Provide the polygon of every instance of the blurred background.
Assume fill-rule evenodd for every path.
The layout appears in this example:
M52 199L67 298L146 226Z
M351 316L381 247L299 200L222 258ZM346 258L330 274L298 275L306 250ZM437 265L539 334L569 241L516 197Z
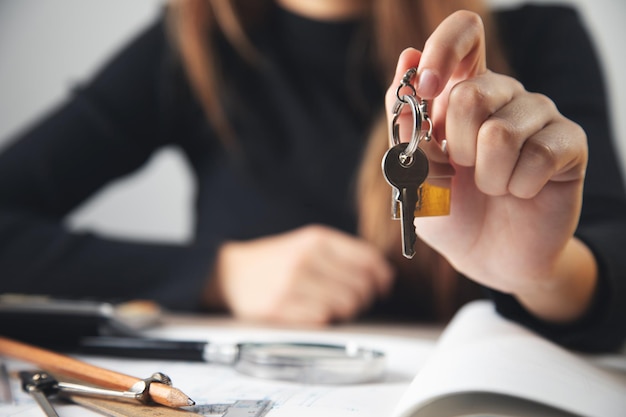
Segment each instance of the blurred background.
M68 96L73 86L88 80L91 74L133 35L142 30L162 9L165 0L0 0L0 149L23 128ZM69 224L76 228L87 228L113 236L181 242L188 241L192 232L192 220L191 208L194 186L191 176L180 153L174 149L166 149L156 155L142 171L111 185L72 215ZM622 75L626 64L626 0L560 0L578 7L593 37L601 57L608 83L614 131L623 168L626 173L626 77ZM489 0L494 6L505 7L523 2L519 0ZM554 3L554 0L533 0L532 3Z

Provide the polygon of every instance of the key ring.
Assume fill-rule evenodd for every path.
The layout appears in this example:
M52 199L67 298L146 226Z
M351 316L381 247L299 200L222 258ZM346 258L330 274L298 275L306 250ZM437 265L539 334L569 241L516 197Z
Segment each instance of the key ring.
M431 140L433 127L428 112L428 108L426 100L422 99L418 101L417 95L415 89L411 83L417 71L415 67L408 69L404 75L396 91L397 100L393 108L392 131L392 138L394 147L400 143L399 131L400 127L398 121L403 109L404 105L409 104L412 112L414 122L410 141L406 148L400 155L400 161L403 165L408 166L412 163L413 156L419 145L422 139L427 142ZM410 89L410 94L400 95L401 89L406 87ZM428 122L428 130L424 132L421 127L424 122Z
M412 81L415 76L417 72L417 67L412 67L407 70L404 75L399 86L397 87L396 92L396 96L398 101L405 102L400 95L400 90L405 87L410 88L411 90L411 95L416 96L416 91L412 84Z

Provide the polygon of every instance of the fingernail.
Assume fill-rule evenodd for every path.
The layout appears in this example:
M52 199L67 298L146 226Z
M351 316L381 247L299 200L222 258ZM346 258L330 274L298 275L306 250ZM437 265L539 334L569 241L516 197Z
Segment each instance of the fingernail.
M431 69L425 69L419 73L419 78L417 88L417 94L421 97L427 99L433 98L437 92L439 85L439 81L437 76Z

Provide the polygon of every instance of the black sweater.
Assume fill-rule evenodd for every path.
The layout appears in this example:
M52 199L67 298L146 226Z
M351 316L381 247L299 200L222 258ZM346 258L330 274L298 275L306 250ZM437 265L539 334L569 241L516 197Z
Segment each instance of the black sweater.
M251 39L266 58L259 67L250 67L224 42L219 43L227 111L242 148L236 155L225 150L192 95L165 34L163 19L159 19L112 59L90 82L76 90L70 99L21 134L0 156L0 292L40 293L111 298L152 298L171 309L196 309L219 244L225 240L248 239L282 232L310 223L323 223L354 234L356 230L354 184L356 167L374 116L382 110L385 85L363 70L367 51L358 22L324 23L308 20L279 9L273 11L267 23L252 31ZM563 8L530 6L495 14L515 75L529 90L543 93L554 100L562 114L583 126L589 138L590 158L585 189L583 211L577 234L595 252L601 268L601 282L594 307L586 318L570 326L548 326L533 319L509 296L493 293L499 310L564 344L581 349L615 348L625 335L626 319L626 206L623 185L611 137L602 75L593 48L575 11ZM63 221L70 212L109 182L141 167L155 151L165 146L178 146L188 158L197 182L194 241L187 246L125 241L69 231Z

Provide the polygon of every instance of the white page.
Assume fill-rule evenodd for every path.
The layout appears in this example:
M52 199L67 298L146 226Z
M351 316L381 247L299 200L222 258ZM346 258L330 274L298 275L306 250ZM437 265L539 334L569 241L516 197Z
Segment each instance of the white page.
M213 343L229 343L249 341L262 342L286 341L343 344L354 343L385 352L387 360L387 371L383 380L377 383L343 386L308 385L255 378L239 374L230 368L216 365L197 365L193 371L186 370L181 377L176 377L177 386L199 403L230 403L240 399L270 399L274 405L266 417L295 416L301 417L314 416L337 417L349 416L378 417L382 415L389 415L419 369L433 352L434 341L398 337L333 333L321 331L290 331L253 328L202 329L178 327L164 330L158 336L179 339L209 340Z
M447 328L441 338L435 353L417 375L396 409L394 416L409 417L421 406L435 399L455 393L474 392L497 393L535 400L577 414L590 417L622 417L626 415L626 380L592 365L578 356L537 336L525 328L498 316L490 302L475 302L463 308Z

